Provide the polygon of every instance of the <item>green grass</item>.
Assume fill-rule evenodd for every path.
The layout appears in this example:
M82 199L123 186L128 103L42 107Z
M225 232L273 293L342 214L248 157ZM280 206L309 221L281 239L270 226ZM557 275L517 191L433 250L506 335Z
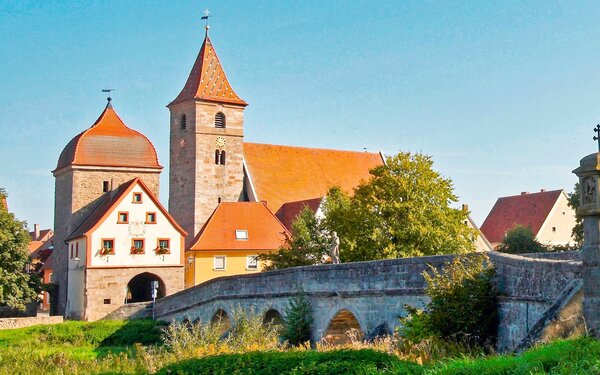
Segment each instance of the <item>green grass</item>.
M11 330L0 330L0 374L148 374L152 373L167 374L279 374L283 373L298 374L469 374L477 375L498 374L600 374L600 341L589 338L558 341L534 348L520 355L482 356L475 358L445 359L439 362L419 365L402 361L395 356L371 350L343 350L320 352L307 350L255 352L208 356L200 358L179 357L160 345L160 324L147 320L126 322L104 321L90 323L76 322Z

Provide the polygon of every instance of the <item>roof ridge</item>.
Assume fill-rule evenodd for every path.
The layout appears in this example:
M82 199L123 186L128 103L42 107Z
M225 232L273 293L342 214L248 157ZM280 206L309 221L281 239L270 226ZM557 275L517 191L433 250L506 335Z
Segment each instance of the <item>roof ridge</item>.
M365 154L370 154L375 155L380 153L378 152L361 151L355 150L349 150L317 147L298 146L294 145L283 145L263 143L253 142L243 142L243 144L256 145L270 146L279 147L292 148L310 150L315 150L328 151L348 153Z

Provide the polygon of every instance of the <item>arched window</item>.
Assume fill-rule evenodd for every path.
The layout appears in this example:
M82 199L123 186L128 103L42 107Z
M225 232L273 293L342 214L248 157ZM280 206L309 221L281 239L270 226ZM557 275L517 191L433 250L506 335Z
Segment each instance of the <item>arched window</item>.
M225 128L226 126L226 120L225 116L222 112L218 112L215 116L215 127L218 128Z
M221 151L217 149L216 151L215 149L215 164L217 164L218 165L220 161L220 155Z
M223 151L221 151L220 159L220 163L221 165L225 165L226 163L226 153L223 149Z
M182 114L180 120L180 129L186 129L187 123L186 115L184 114Z

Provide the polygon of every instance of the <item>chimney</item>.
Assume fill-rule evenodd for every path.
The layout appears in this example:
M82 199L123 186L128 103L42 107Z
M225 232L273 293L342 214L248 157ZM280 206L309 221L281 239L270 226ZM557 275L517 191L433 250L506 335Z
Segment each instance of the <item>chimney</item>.
M546 192L546 189L541 189L540 192Z
M527 192L521 192L521 195L526 195L529 193Z
M40 235L40 225L38 224L34 224L34 240L38 240Z
M468 213L469 212L469 208L468 204L462 204L462 210L464 213Z

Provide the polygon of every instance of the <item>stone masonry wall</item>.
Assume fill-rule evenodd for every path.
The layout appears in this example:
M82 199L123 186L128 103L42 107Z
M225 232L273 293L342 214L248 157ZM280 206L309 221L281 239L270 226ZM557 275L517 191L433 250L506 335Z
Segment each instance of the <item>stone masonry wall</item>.
M452 256L436 256L293 268L248 275L217 278L157 301L155 308L157 318L166 321L187 319L209 321L221 308L231 318L236 308L250 309L259 314L274 309L283 315L289 299L301 287L307 294L313 306L314 313L313 340L321 340L330 322L341 309L348 310L354 314L364 332L369 333L382 325L389 331L399 324L398 318L405 315L405 304L421 307L428 301L424 291L425 282L421 274L430 265L437 267L452 259ZM562 293L570 282L581 277L581 264L577 262L556 260L534 259L490 252L489 257L496 266L498 287L501 293L499 317L500 323L498 348L503 351L513 350L542 315Z
M184 273L182 265L174 267L150 267L128 268L88 268L86 271L86 296L87 302L85 319L91 321L100 319L117 309L123 305L126 297L126 288L129 281L135 276L147 272L156 275L161 279L165 286L165 294L169 295L182 291L184 286ZM104 299L110 299L110 304L104 304Z

